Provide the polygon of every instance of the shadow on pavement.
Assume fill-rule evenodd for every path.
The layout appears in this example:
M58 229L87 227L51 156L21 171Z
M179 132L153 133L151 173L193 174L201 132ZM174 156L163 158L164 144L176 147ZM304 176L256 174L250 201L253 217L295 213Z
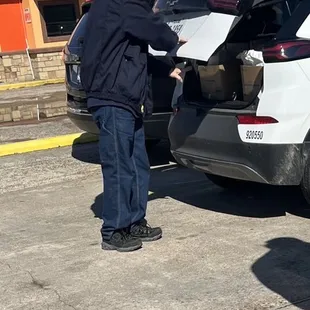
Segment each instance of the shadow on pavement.
M73 144L72 149L72 154L71 152L72 157L78 160L86 163L95 164L100 164L100 159L98 149L98 143L88 143L86 144Z
M168 143L164 142L149 151L149 157L152 168L150 190L152 193L149 197L149 201L161 198L169 197L195 207L222 213L246 217L264 218L284 216L289 213L302 217L310 218L310 209L306 204L298 188L290 187L276 187L259 184L254 184L250 187L240 191L230 191L221 189L207 180L203 173L191 170L180 166L176 164L170 164L174 161L170 152ZM97 143L90 143L88 144L74 144L72 150L72 156L78 160L88 163L100 165L100 160ZM101 217L102 197L99 195L91 207L96 217Z
M288 213L305 218L310 218L310 209L306 204L298 188L290 187L274 187L257 184L239 191L230 191L221 189L206 179L203 173L191 170L171 163L172 159L168 145L159 145L149 153L151 166L160 166L152 168L149 201L169 197L197 208L238 216L257 218L267 218L284 216ZM297 307L304 310L310 310L310 244L294 238L281 238L271 240L266 243L269 252L255 262L252 266L252 271L260 282L272 291L278 294ZM99 164L100 162L96 143L85 146L77 145L73 147L72 153L75 158L90 163ZM101 218L103 203L103 195L101 194L96 197L91 209L95 217Z
M98 148L98 143L92 143L82 144L78 141L73 143L72 150L72 157L78 160L86 163L95 164L100 164L100 158ZM150 163L151 166L155 166L169 164L169 161L174 161L169 149L169 144L165 141L156 146L157 147L152 148L148 151Z
M288 301L300 309L309 310L310 308L310 244L294 238L279 238L271 240L266 243L266 246L269 250L269 252L255 262L252 266L252 271L260 282L272 291L280 295Z
M205 178L204 174L178 166L168 168L158 168L152 171L152 180L150 190L154 193L149 196L149 200L163 198L167 196L195 207L222 213L246 217L264 218L284 216L288 213L307 218L310 218L310 210L297 187L278 187L259 184L255 184L238 191L231 191L222 189L213 184Z
M72 147L72 151L71 153L72 157L80 161L87 163L96 164L100 164L100 159L98 149L98 143L97 141L98 137L87 133L83 133L80 137L74 140ZM88 143L82 143L86 141L91 141Z
M288 213L307 218L310 218L310 211L305 203L301 194L297 188L272 187L256 184L255 188L247 189L243 192L233 192L219 188L208 181L203 174L189 169L176 165L173 165L152 169L151 178L149 201L169 197L194 207L217 212L239 216L257 218L265 218L285 216ZM96 217L101 217L102 203L102 195L98 195L91 208Z

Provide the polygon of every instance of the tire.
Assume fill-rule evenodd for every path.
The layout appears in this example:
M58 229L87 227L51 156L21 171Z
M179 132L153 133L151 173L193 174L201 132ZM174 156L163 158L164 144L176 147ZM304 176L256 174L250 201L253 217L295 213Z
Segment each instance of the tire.
M216 175L205 173L206 177L214 184L220 187L225 189L234 190L243 189L245 185L246 186L249 186L250 184L251 183L246 181L234 179Z
M300 185L303 196L308 204L309 206L310 204L310 162L308 161L305 166L304 171L303 177Z

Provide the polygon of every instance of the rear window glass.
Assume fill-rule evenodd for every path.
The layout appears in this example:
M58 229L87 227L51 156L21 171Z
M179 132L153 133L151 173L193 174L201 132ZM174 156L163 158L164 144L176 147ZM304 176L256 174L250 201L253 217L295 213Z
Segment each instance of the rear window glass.
M262 6L253 9L243 17L236 27L236 29L232 31L231 38L228 40L231 42L243 42L262 38L271 39L277 34L282 27L289 19L297 7L301 2L300 0L293 0L291 1L269 1L262 4Z
M254 0L159 0L155 1L154 12L161 12L166 13L171 11L177 14L179 9L181 13L187 10L191 12L195 11L208 10L214 12L220 12L228 14L232 14L237 15L243 11L244 9L249 8L254 4Z
M158 0L156 1L155 2L155 9L162 11L167 10L176 6L196 7L199 8L208 8L206 0L179 0L175 1L163 0Z
M85 33L85 28L88 18L88 13L87 13L83 15L79 21L72 34L68 43L69 46L72 47L80 47L83 42L83 38Z

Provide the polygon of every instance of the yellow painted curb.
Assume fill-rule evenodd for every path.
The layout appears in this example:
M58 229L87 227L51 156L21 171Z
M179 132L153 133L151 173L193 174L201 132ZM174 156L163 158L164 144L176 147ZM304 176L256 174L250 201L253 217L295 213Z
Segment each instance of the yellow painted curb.
M0 83L0 91L10 90L14 89L25 88L34 87L52 84L58 84L66 82L64 78L60 78L58 79L41 80L24 82L19 83L5 84L1 85Z
M66 135L48 138L34 140L9 144L0 145L0 157L9 155L26 153L36 151L51 149L60 147L69 146L75 144L81 144L85 143L94 142L98 140L98 136L85 133L80 133L76 134Z

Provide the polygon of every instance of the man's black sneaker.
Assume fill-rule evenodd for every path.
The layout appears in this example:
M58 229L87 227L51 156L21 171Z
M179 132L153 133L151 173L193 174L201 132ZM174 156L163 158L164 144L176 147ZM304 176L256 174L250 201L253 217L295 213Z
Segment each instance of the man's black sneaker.
M140 220L142 221L138 222L131 227L131 233L132 237L143 242L146 242L155 241L161 238L162 236L162 229L159 227L152 228L148 225L146 220Z
M115 231L110 240L103 240L102 245L102 249L105 250L115 250L121 252L128 252L137 250L141 248L142 247L142 243L140 239L134 238L130 234L123 230L119 230L121 231Z

